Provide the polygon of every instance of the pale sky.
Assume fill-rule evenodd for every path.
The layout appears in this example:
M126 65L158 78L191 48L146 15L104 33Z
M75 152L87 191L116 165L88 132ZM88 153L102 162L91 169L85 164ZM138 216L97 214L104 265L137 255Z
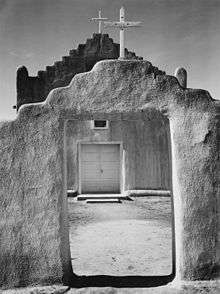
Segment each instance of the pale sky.
M43 70L47 65L51 65L56 61L60 61L63 55L68 55L69 50L77 47L79 43L85 43L87 38L91 37L93 33L97 31L97 26L89 21L89 18L96 17L99 9L102 9L103 15L111 20L119 20L119 10L122 5L126 8L126 19L133 21L143 21L143 27L132 29L126 32L126 47L158 67L169 75L173 75L176 67L181 66L186 67L188 74L188 87L207 89L213 98L220 100L220 0L110 0L0 0L0 119L10 119L15 117L16 113L12 108L16 101L16 69L23 64L28 68L29 74L36 75L38 70ZM104 29L115 41L119 43L119 33L112 28Z

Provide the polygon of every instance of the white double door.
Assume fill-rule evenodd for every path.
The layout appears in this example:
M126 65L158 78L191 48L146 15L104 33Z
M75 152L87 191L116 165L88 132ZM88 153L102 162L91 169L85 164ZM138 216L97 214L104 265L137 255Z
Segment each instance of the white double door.
M81 193L120 193L120 144L81 144L80 161L80 169Z

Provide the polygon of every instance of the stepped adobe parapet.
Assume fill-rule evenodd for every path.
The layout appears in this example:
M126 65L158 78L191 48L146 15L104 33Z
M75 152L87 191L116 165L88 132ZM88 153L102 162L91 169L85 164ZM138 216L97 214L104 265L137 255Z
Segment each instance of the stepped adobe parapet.
M44 101L51 90L58 87L67 86L75 75L83 72L90 71L98 61L106 59L118 59L119 55L119 44L113 42L113 39L107 34L93 34L93 37L87 40L85 44L79 44L77 49L70 50L68 56L63 56L61 61L57 61L51 66L46 66L46 71L39 70L37 76L33 77L29 76L27 68L23 66L18 69L17 74L17 103L16 107L18 110L20 106L24 104ZM125 53L126 59L131 59L142 60L142 57L138 57L135 53L125 49Z

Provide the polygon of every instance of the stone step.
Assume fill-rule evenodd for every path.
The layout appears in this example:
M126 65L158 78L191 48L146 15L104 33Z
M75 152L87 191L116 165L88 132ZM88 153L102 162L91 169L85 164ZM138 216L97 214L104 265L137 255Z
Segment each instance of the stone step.
M92 203L90 204L99 203L121 203L121 200L117 198L110 198L106 199L88 199L87 198L86 203Z
M126 200L127 198L128 197L123 195L117 194L80 194L82 195L78 195L77 198L78 201L90 200L91 199L97 200L106 199L122 199Z
M124 195L127 195L129 197L136 197L141 196L139 197L148 196L159 196L170 197L171 195L171 191L167 190L152 190L154 189L150 190L151 189L147 190L128 190L124 192Z

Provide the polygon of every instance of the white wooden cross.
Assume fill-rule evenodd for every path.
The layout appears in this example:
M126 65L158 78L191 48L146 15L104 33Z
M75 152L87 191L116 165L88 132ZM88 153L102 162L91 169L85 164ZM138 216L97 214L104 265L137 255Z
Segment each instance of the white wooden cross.
M125 11L124 7L121 7L120 12L120 21L118 22L104 22L104 25L107 27L115 27L120 29L120 54L119 59L125 59L125 48L124 31L125 29L131 27L139 27L141 26L141 22L139 22L125 21Z
M101 10L99 10L98 17L99 18L93 18L90 20L97 22L98 22L98 33L101 34L102 32L102 22L108 20L108 18L105 18L101 16Z

